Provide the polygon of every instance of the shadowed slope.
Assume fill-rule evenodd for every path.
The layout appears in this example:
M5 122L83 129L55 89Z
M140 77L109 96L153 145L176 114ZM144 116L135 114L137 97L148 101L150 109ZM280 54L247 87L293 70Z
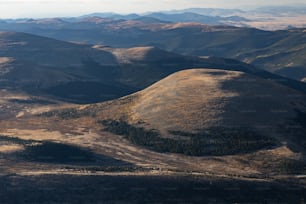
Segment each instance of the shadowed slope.
M225 62L221 59L202 59L195 57L189 57L169 52L153 47L139 47L126 49L112 48L108 48L97 46L76 44L23 33L4 32L0 32L0 86L6 89L21 90L31 94L44 95L51 95L61 99L81 103L87 103L98 102L118 98L144 88L166 76L183 68L196 66L221 67ZM239 62L235 62L236 66L242 69L253 69L250 66ZM232 67L226 63L228 67Z
M295 29L269 32L251 28L237 28L229 26L210 26L197 23L163 23L159 22L153 23L134 20L130 21L109 19L92 18L95 23L89 22L66 22L64 29L62 23L56 24L41 24L33 22L24 25L23 23L14 23L2 25L2 29L17 31L22 31L63 40L108 45L118 47L153 46L178 53L192 55L203 56L207 55L237 59L255 65L259 68L291 78L301 80L306 76L305 65L305 34L304 29Z
M20 90L32 94L54 96L63 100L79 103L88 103L99 102L118 98L144 88L175 72L192 67L206 67L240 71L251 73L261 77L271 79L299 90L306 90L306 85L302 83L291 81L257 69L247 64L235 60L211 57L198 57L181 55L154 47L112 48L108 47L76 44L23 33L0 32L0 87L7 89Z

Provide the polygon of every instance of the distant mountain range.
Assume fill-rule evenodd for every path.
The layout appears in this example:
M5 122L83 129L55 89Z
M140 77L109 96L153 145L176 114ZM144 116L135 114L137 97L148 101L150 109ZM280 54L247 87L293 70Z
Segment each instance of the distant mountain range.
M242 16L248 13L255 13L275 15L276 16L285 14L290 15L295 14L293 15L302 14L306 14L306 4L289 4L291 5L274 6L276 5L258 7L253 9L233 9L211 8L191 8L179 10L165 11L162 12L167 13L182 13L189 12L210 16L231 16L235 15Z
M293 15L291 14L297 15L301 15L306 14L306 4L302 4L298 5L293 5L275 6L266 6L257 8L251 11L254 12L266 14L269 14L277 16L280 15Z
M178 10L166 11L162 11L165 13L169 13L171 14L176 13L181 13L190 12L203 15L212 16L229 16L233 15L242 14L246 12L246 11L239 9L231 9L213 8L190 8L186 9Z
M164 23L168 22L193 22L202 23L210 25L218 25L227 24L235 22L246 22L250 21L249 19L242 17L236 15L223 17L219 16L202 15L197 13L191 12L176 13L166 12L167 13L159 12L154 12L156 13L151 13L143 15L137 14L130 14L124 15L113 13L94 13L78 17L68 18L64 18L44 19L15 19L17 20L12 19L8 19L0 21L1 24L10 23L29 23L34 20L41 22L46 22L50 21L50 23L55 23L55 19L58 21L64 21L61 23L68 22L78 22L83 20L81 19L86 19L94 17L105 18L115 19L120 20L140 20L149 18L153 20L154 18L155 22L159 21Z
M265 6L252 9L234 9L212 8L192 8L177 10L169 10L157 12L149 12L142 14L134 14L122 15L114 13L93 13L85 16L89 16L112 17L123 17L123 19L135 19L138 15L142 16L151 15L152 13L173 14L178 14L191 13L198 14L204 16L216 17L243 16L248 13L268 14L277 16L280 15L290 15L295 14L293 15L302 14L306 14L306 4L290 4L292 5L274 6Z
M232 16L224 17L216 16L202 15L197 13L191 12L189 12L185 11L187 12L178 13L166 12L168 13L158 12L152 13L144 15L131 14L127 15L122 15L110 13L95 13L83 16L81 18L92 17L111 18L115 19L134 20L138 20L146 18L153 18L161 21L162 22L193 22L202 23L210 25L226 24L228 22L246 22L251 20L242 17L236 16Z

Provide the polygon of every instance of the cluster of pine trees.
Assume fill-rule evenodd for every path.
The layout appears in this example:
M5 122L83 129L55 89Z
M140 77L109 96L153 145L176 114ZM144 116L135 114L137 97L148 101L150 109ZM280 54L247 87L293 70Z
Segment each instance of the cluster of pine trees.
M127 123L124 121L105 120L99 122L105 127L105 130L123 136L134 144L139 145L158 152L162 152L179 153L192 156L224 155L242 153L250 152L256 150L269 147L275 145L275 141L269 138L263 136L253 131L241 128L236 129L232 128L217 127L206 130L196 134L174 131L169 133L174 135L178 135L186 137L186 139L167 138L161 137L158 131L148 130L141 127L136 127Z

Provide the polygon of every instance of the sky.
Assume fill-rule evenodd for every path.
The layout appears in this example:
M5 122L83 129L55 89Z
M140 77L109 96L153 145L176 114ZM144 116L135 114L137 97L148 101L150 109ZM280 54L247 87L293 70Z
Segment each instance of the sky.
M251 0L253 1L245 0L0 0L0 18L17 18L30 17L34 18L45 17L54 17L77 16L97 12L113 12L126 14L127 13L141 13L150 11L171 10L175 9L192 8L253 8L268 5L282 5L287 4L291 5L301 3L306 3L305 0L278 0L273 2L265 0Z

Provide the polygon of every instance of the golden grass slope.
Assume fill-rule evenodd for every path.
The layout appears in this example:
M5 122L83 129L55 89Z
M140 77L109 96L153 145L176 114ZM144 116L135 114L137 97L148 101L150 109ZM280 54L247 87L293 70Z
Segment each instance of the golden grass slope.
M194 69L181 71L169 76L146 89L129 96L114 101L93 105L87 106L81 111L88 111L97 113L98 120L123 120L132 125L139 127L143 127L149 130L158 130L164 138L173 136L171 131L180 131L190 133L196 133L218 127L227 128L244 128L251 129L261 134L272 138L276 138L281 144L290 144L294 149L299 146L303 146L303 143L298 144L297 135L302 135L305 130L301 121L298 120L298 114L305 114L306 110L306 99L305 95L282 85L241 72L210 69Z

